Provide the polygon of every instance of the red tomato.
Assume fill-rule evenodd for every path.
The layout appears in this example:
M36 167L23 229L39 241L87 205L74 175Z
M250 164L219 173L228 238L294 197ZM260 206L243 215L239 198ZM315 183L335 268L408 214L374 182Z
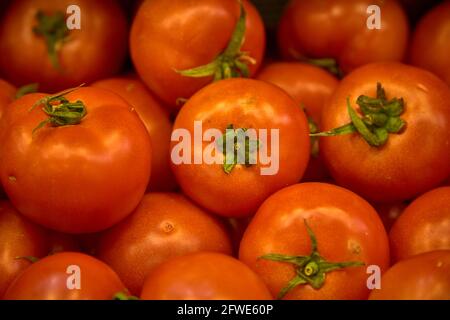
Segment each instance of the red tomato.
M247 79L230 79L217 82L206 87L194 95L182 108L175 120L172 147L172 167L178 182L185 194L210 211L226 217L242 217L251 215L270 194L284 187L300 180L306 167L309 156L309 141L307 120L301 109L283 90L265 82ZM214 137L208 142L196 142L199 131L196 121L201 124L203 133L211 128L226 136L221 140L226 141L228 133L237 135L247 129L253 129L256 137L249 139L248 143L238 142L226 148L233 149L230 153L224 149L214 152L208 147L221 144ZM233 162L233 150L248 151L245 161L236 161L230 166L225 165L225 154L229 154L228 162ZM203 158L198 164L192 155L201 156L212 154L216 156L212 163ZM182 139L178 143L174 137L177 133L189 134L190 141ZM184 161L174 162L174 155L182 157ZM273 157L270 161L266 161L261 154ZM187 148L190 154L178 148L180 145ZM255 157L252 165L250 161L250 155ZM233 130L225 131L233 125ZM260 130L267 130L265 134ZM204 137L201 132L199 138Z
M259 209L247 229L241 242L239 259L252 268L264 281L273 295L286 299L366 299L368 295L366 268L361 266L377 265L383 270L387 268L389 263L389 252L388 239L383 226L376 212L366 201L355 194L338 186L322 183L304 183L291 186L281 190L268 198ZM330 265L337 270L329 269Z
M3 117L0 126L1 153L0 176L4 188L14 206L27 217L42 225L61 232L72 233L94 232L108 228L132 212L142 197L149 181L151 158L151 147L148 133L133 108L118 96L108 91L97 88L80 88L58 97L41 94L29 94L12 103ZM45 120L54 122L38 127ZM60 121L63 126L55 126L55 121ZM58 118L56 112L63 112L63 116ZM75 114L79 123L72 122ZM30 111L39 100L40 104Z
M33 224L18 214L16 210L6 201L0 201L0 299L13 279L23 270L31 264L29 260L25 259L16 259L19 257L44 257L48 252L48 248L47 235L45 230Z
M381 143L373 131L366 135L369 139L365 139L359 132L335 137L322 137L320 143L324 159L334 179L341 185L350 189L375 202L393 202L410 199L440 184L450 173L450 137L448 133L450 129L450 90L446 84L428 71L397 63L376 63L359 68L342 80L322 114L322 129L326 131L349 123L350 119L347 98L353 111L359 103L360 110L354 111L358 120L363 111L362 106L370 109L369 103L375 104L382 100L382 108L389 109L393 116L386 115L385 111L381 112L377 105L373 108L382 114L366 113L367 121L383 115L385 123L379 126L362 124L367 130L383 130L387 139L384 144L372 146L369 142ZM386 97L382 99L375 99L378 82L384 87ZM398 121L402 121L403 127L398 127ZM394 129L399 129L396 133L388 133ZM396 125L390 127L391 122Z
M280 62L276 63L272 63L264 67L259 73L257 78L274 84L286 91L300 106L304 108L306 115L310 117L310 125L317 126L316 130L320 130L321 112L324 105L336 88L338 84L338 80L327 72L317 67L307 64L299 63ZM311 150L311 157L303 179L303 181L325 180L329 175L323 161L320 157L318 151L319 146L317 138L313 138Z
M194 78L180 75L177 71L189 69L207 64L211 62L223 53L228 44L239 17L239 2L235 0L156 0L152 1L144 1L140 7L133 22L130 38L130 47L132 59L135 67L142 79L157 96L171 106L176 106L177 98L188 98L200 89L212 81L212 76ZM247 14L246 23L245 39L240 52L246 52L256 63L250 65L250 75L254 74L258 69L263 57L265 42L264 26L257 11L249 1L242 1ZM240 61L247 64L248 59Z
M449 41L450 37L450 2L447 1L437 6L424 16L417 26L412 39L412 43L410 51L410 60L412 64L430 70L439 76L450 85L450 45Z
M135 108L139 116L144 123L152 140L152 173L149 184L149 191L173 191L176 187L176 183L170 168L170 138L172 127L169 117L160 104L152 95L140 80L135 77L124 77L120 78L113 78L99 81L91 85L110 90L124 98L129 104Z
M171 259L159 266L146 278L143 290L141 295L141 299L146 300L267 300L272 299L270 293L260 278L249 268L244 264L233 258L222 254L216 253L203 252L183 256Z
M49 256L34 263L20 274L11 284L8 288L4 296L4 300L109 300L114 298L115 294L122 292L127 292L116 273L105 264L97 259L81 253L65 252L67 253L59 253Z
M41 90L50 91L57 91L110 76L119 71L126 56L127 44L127 24L126 19L120 7L115 0L96 1L84 0L61 0L57 1L37 0L18 0L11 3L0 26L0 57L0 69L7 79L16 85L21 85L37 82ZM72 4L80 8L80 29L68 30L66 23L73 22L73 15L66 12Z
M404 57L406 50L409 30L407 18L401 6L394 0L387 1L379 0L335 0L313 1L293 0L286 9L280 23L278 40L282 55L287 58L334 58L341 70L346 73L358 67L368 63L382 61L401 61ZM368 25L374 12L367 13L370 5L377 5L380 9L381 29L369 29Z
M450 250L443 250L424 253L399 262L389 269L381 278L381 289L376 289L371 292L369 299L374 300L448 300L450 296Z
M428 192L422 195L412 202L404 211L394 224L389 235L392 253L394 261L402 260L411 256L425 252L443 249L450 250L450 187L441 187Z
M194 205L182 195L171 193L151 193L144 196L143 200L133 214L101 236L99 244L98 257L112 267L118 274L132 293L139 296L146 276L160 264L173 257L197 251L211 251L231 254L231 243L223 224L207 213Z
M7 82L1 79L0 80L0 120L2 116L5 109L14 99L16 91L16 88Z

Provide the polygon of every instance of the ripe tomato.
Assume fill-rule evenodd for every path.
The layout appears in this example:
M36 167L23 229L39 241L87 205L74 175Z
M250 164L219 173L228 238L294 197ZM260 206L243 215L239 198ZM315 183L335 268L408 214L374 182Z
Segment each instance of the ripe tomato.
M210 211L228 217L242 217L251 215L270 194L286 186L299 181L306 167L309 156L309 141L307 120L300 107L282 90L273 85L261 81L246 79L228 79L211 84L198 92L186 103L177 116L172 137L172 167L178 182L185 194ZM247 129L252 129L256 136L244 142L236 142L232 145L215 152L209 147L213 144L222 146L215 136L209 141L197 142L197 137L203 138L202 130L206 133L210 130L218 131L223 141L231 140L227 137L245 133ZM177 133L189 135L178 142L174 141ZM236 155L245 151L246 155L236 162ZM174 157L182 153L182 161L174 162ZM210 154L216 155L215 159L205 159ZM271 157L268 162L261 154ZM203 156L202 161L197 161L198 156ZM179 151L180 145L186 148ZM226 153L226 148L233 149ZM225 162L233 164L228 166ZM234 162L232 157L234 150Z
M7 82L1 79L0 80L0 120L5 109L14 99L15 94L16 92L16 88Z
M338 85L338 80L327 72L318 67L307 64L299 63L279 62L267 65L259 73L257 78L274 84L280 87L288 93L300 106L304 108L306 114L309 118L310 124L310 131L319 130L320 126L322 108ZM305 173L303 177L303 181L325 180L329 175L318 151L319 145L316 137L312 139L311 156Z
M422 195L412 202L404 211L394 224L389 235L393 261L401 260L420 253L442 249L446 249L450 250L450 187L441 187L428 192Z
M304 183L291 186L281 190L268 198L260 207L245 233L241 242L239 258L262 277L272 294L278 298L293 299L366 299L369 293L366 283L368 275L362 264L379 266L381 270L387 269L389 262L389 252L388 239L383 226L376 212L366 201L350 191L334 185L322 183Z
M177 98L188 98L200 89L212 81L213 77L209 76L196 78L184 76L176 71L190 69L210 63L225 51L229 43L239 17L239 2L235 0L154 0L143 2L139 9L133 22L130 38L130 47L132 59L135 67L142 79L157 96L171 106L176 106ZM246 13L244 42L240 51L247 53L250 58L236 59L241 63L255 62L249 66L251 76L255 73L259 67L263 57L265 42L264 26L257 11L250 2L245 0L243 4ZM234 63L236 57L230 57L229 65Z
M81 88L56 96L47 96L43 94L29 94L12 103L3 117L0 126L0 177L4 188L14 206L24 215L39 224L58 231L69 233L95 232L108 228L128 215L136 207L143 195L149 180L151 160L151 144L147 131L133 108L118 96L108 91L97 88ZM41 121L52 121L49 125Z
M143 290L140 299L149 300L267 300L272 299L270 293L260 278L249 268L238 260L223 254L206 252L201 252L174 258L162 264L158 267L146 278Z
M448 300L450 296L450 250L443 250L424 253L399 262L390 268L381 278L381 289L376 289L371 292L369 299L374 300Z
M446 84L428 71L397 63L376 63L359 68L342 80L322 114L322 130L328 130L342 126L350 122L349 107L354 113L355 102L359 104L361 114L366 109L375 111L367 113L362 121L356 113L355 118L360 119L358 132L366 130L364 134L355 133L339 136L321 138L320 144L324 159L334 179L341 185L350 189L375 202L394 202L409 199L438 185L450 174L450 137L448 133L450 129L450 90ZM385 90L378 90L377 83L381 83ZM375 125L382 116L382 125ZM383 98L374 98L380 94L388 96Z
M211 251L231 254L231 243L223 224L216 219L194 205L182 195L173 193L150 193L145 195L142 201L133 214L119 224L108 230L101 236L99 244L98 257L112 267L118 274L129 290L139 296L146 276L161 263L173 257L197 251Z
M371 62L386 61L401 61L404 57L406 50L409 30L407 18L402 8L397 1L370 0L333 0L315 1L293 0L287 7L280 23L278 40L282 55L286 58L314 59L331 58L335 60L342 71L346 73L358 67ZM371 13L367 13L368 7L375 4L380 8L381 16L381 29L369 29L367 25L371 20Z
M104 263L90 256L80 253L67 252L65 253L58 253L39 260L23 271L11 284L8 288L4 296L4 300L106 300L113 299L115 295L120 292L127 292L116 273Z
M149 184L149 191L171 191L175 189L176 185L175 179L170 168L170 138L172 127L169 117L160 104L152 95L141 81L135 77L123 77L121 78L112 78L99 81L91 85L94 87L98 87L110 90L124 98L129 104L133 106L146 127L152 141L152 173Z
M29 260L25 259L16 259L19 257L44 257L48 252L48 248L47 235L44 229L30 222L20 215L17 212L7 201L0 201L0 292L0 299L13 279L23 270L31 264Z
M439 76L450 85L450 61L448 57L450 56L450 45L448 40L450 39L450 2L447 1L437 6L424 16L417 26L412 38L412 43L410 53L410 60L412 64L430 70Z
M126 19L120 7L115 0L96 1L84 0L62 0L58 1L36 0L18 0L11 3L0 26L0 57L0 69L7 79L16 85L21 85L38 82L41 90L50 91L57 91L109 76L119 71L126 55L127 45L127 24ZM73 22L71 15L66 13L70 5L77 5L80 10L80 29L69 30L65 22Z

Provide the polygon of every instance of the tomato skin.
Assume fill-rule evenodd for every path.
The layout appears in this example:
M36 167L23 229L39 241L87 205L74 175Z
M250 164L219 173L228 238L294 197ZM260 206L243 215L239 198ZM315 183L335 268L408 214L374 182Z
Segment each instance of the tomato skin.
M389 235L392 253L392 257L394 261L399 261L418 254L430 251L441 250L450 250L450 187L441 187L430 191L420 196L409 205L395 223L392 228Z
M8 80L18 86L38 82L40 90L55 92L110 76L119 71L125 59L127 47L127 22L124 14L115 0L96 1L84 0L62 0L58 1L36 0L21 0L12 2L1 24L0 31L0 54L2 58L0 62L0 69ZM61 72L53 66L50 59L44 38L34 34L33 28L36 24L35 16L39 9L47 13L61 11L65 13L68 5L79 5L81 13L81 30L69 30L69 40L61 46L58 54Z
M245 233L240 246L239 259L245 263L262 278L274 297L295 276L295 269L292 264L259 259L263 255L273 253L308 256L311 251L311 242L306 231L304 220L306 219L309 226L316 236L319 254L329 262L350 261L361 261L367 265L377 265L383 270L389 266L389 248L387 235L377 213L366 201L350 191L337 186L323 183L302 183L285 188L270 196L260 207ZM284 299L366 299L369 293L366 284L367 276L365 267L351 267L327 273L324 284L318 291L307 285L299 285L285 295Z
M423 17L419 22L413 35L410 52L410 62L415 65L433 72L440 77L450 85L450 63L448 58L450 55L450 46L448 40L450 37L450 3L446 1L434 8Z
M174 70L184 70L204 65L213 61L227 47L239 15L239 3L233 0L158 0L156 1L144 1L140 7L133 22L130 38L130 48L132 60L139 75L151 90L160 98L170 106L177 110L176 102L177 98L188 98L212 81L212 77L192 78L180 75ZM256 72L262 61L265 44L265 38L263 22L257 11L249 1L243 1L244 7L247 13L245 40L241 51L247 52L256 60L256 64L249 66L252 75Z
M95 88L80 88L64 96L70 101L81 100L86 107L87 114L78 125L55 127L46 125L33 133L33 129L42 121L48 118L40 107L29 110L45 94L29 94L17 100L10 105L0 124L1 155L0 168L0 177L4 188L14 206L24 215L37 223L60 232L73 233L95 232L108 228L128 215L137 206L148 184L151 164L151 142L146 130L133 108L118 96L106 90Z
M114 295L119 292L127 292L116 273L104 263L90 256L80 253L66 252L52 255L35 262L17 277L8 288L4 296L4 300L109 300L113 299ZM80 289L69 289L67 286L68 278L74 274L73 271L67 272L69 266L78 266L80 271Z
M381 289L372 291L369 298L371 300L448 300L450 296L450 250L438 250L417 255L401 261L397 263L384 273L381 279Z
M184 193L200 205L214 213L227 217L241 217L250 216L267 197L275 191L300 180L306 167L309 156L309 130L305 115L295 102L285 92L273 85L261 81L238 78L221 81L211 84L194 95L184 106L179 113L175 121L174 130L185 129L194 137L194 121L202 121L203 132L211 128L224 132L230 123L236 128L268 129L268 138L265 146L271 155L271 146L270 129L279 129L279 171L272 175L262 175L260 170L263 166L260 161L249 167L238 165L228 174L224 172L222 163L218 164L208 164L204 161L200 164L172 163L172 168L178 182ZM191 146L192 154L203 153L206 147L211 142L205 142L201 145L197 144L191 138ZM178 142L172 141L172 150Z
M160 264L171 258L193 252L202 251L213 251L231 255L231 245L229 237L222 223L204 211L197 207L182 195L173 193L150 193L145 195L139 206L129 217L119 224L108 230L101 236L99 244L98 257L109 265L116 271L130 291L139 296L146 276Z
M278 38L281 53L286 58L294 58L300 54L309 58L335 58L344 73L349 72L358 67L369 63L381 61L402 61L406 51L409 32L408 21L404 11L397 1L367 0L335 0L315 1L293 0L286 9L285 13L281 19ZM366 11L370 5L376 5L380 7L381 15L381 29L368 29L367 22L369 15Z
M0 201L0 292L0 300L9 285L19 273L32 263L26 259L16 259L16 257L30 256L39 257L45 256L48 252L47 232L42 228L30 222L19 214L8 201Z
M204 252L200 252L171 259L156 268L147 278L140 299L147 300L259 300L268 300L272 299L270 293L260 278L247 266L236 259L219 253Z
M404 131L397 134L390 134L387 143L380 148L372 147L358 134L321 138L320 143L324 160L334 179L341 185L374 202L394 202L410 199L437 186L450 174L450 138L448 134L450 126L450 90L446 84L428 71L397 63L376 63L359 68L342 80L322 114L322 130L329 130L350 122L346 102L348 97L353 108L357 107L355 102L358 96L363 95L374 97L377 81L383 85L388 99L396 97L403 97L405 104L405 110L401 117L407 123Z
M3 114L3 113L6 108L14 99L16 91L16 88L5 80L0 79L0 120Z
M140 118L143 122L152 140L152 173L148 187L148 191L173 191L176 187L176 182L170 167L170 140L172 125L168 113L164 110L162 105L156 100L142 82L138 78L134 77L120 77L101 80L92 84L93 87L98 87L110 90L119 95L135 108Z
M338 85L338 80L327 72L320 68L308 64L293 62L277 62L266 65L259 73L257 79L269 82L278 86L287 92L296 102L300 106L304 107L306 115L311 117L315 124L320 128L321 114L322 109L325 104ZM302 180L305 181L322 181L329 177L327 170L320 155L311 155L308 165Z

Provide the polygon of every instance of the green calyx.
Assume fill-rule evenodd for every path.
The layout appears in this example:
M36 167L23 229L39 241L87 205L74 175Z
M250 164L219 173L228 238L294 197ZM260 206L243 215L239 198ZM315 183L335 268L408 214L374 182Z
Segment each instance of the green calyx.
M75 125L80 123L87 113L86 107L82 101L78 100L74 102L71 102L64 96L77 88L73 89L69 89L57 94L48 96L37 101L32 107L30 111L36 107L42 105L42 109L48 118L40 123L37 127L33 129L33 133L47 124L57 127L58 126Z
M19 256L14 258L17 260L25 260L31 263L34 263L40 260L40 259L34 256Z
M242 128L234 129L234 126L231 124L227 126L225 133L216 142L220 151L224 154L223 169L225 173L230 174L231 172L237 164L243 164L248 167L256 163L256 152L258 152L260 141L251 139L246 133L248 129L246 128ZM227 148L227 142L231 142L233 147ZM244 152L242 152L242 148L244 148Z
M43 37L45 40L49 57L52 64L54 68L58 70L60 69L60 65L58 57L58 52L62 45L67 39L69 34L69 30L66 24L66 18L64 12L60 11L56 12L53 14L46 14L42 11L38 11L36 15L37 25L33 28L33 32L37 35Z
M15 98L16 99L18 99L27 94L37 92L39 86L38 83L30 83L32 84L25 85L19 88L16 93Z
M377 96L374 98L362 95L358 97L356 102L359 106L362 117L353 109L348 98L347 101L347 108L351 121L350 123L334 129L324 132L309 134L313 137L325 137L343 135L358 132L366 141L370 145L374 147L381 147L387 142L390 134L400 134L407 124L400 116L404 113L404 102L403 98L394 98L387 101L385 91L381 84L377 82Z
M331 58L311 59L305 58L300 60L307 63L321 68L324 69L334 75L340 79L343 77L343 73L341 69L339 67L336 60Z
M246 29L246 12L241 1L240 4L240 16L231 37L231 39L225 51L211 62L205 65L185 70L175 70L180 74L187 77L200 78L209 76L213 76L215 81L237 77L249 77L250 73L248 65L251 64L255 64L256 62L253 58L249 56L247 52L242 52L241 49L244 41Z
M130 295L124 292L118 292L113 296L113 300L139 300L139 298L135 296Z
M332 271L350 267L364 266L363 262L356 261L344 262L327 262L319 253L317 247L317 241L314 233L310 228L305 219L304 221L312 246L312 250L310 256L293 256L281 254L267 254L260 257L262 259L293 264L295 267L296 274L278 294L277 299L282 299L286 294L299 285L306 285L308 284L315 289L319 289L324 285L326 278L326 274Z

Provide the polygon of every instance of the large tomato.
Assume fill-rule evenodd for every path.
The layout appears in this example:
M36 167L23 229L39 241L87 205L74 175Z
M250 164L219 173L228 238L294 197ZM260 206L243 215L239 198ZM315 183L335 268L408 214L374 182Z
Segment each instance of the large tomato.
M338 84L338 80L327 72L318 67L307 64L301 63L278 62L269 64L260 71L257 78L274 84L286 91L299 105L304 108L306 114L309 118L311 132L316 132L320 130L321 112L324 105L336 88ZM303 179L305 181L314 181L327 179L328 175L325 165L319 155L319 145L316 137L311 139L311 157Z
M369 299L374 300L448 300L450 296L450 250L442 250L424 253L399 262L390 268L381 278L381 288L373 290L370 295Z
M320 144L324 159L333 177L339 184L352 190L375 202L393 202L412 198L440 184L450 174L450 89L446 84L430 72L398 63L376 63L359 68L343 79L322 113L322 130L341 128L328 134L334 135L346 130L346 135L321 138ZM351 122L344 130L341 127Z
M10 104L1 121L0 128L0 176L3 186L11 201L18 210L33 221L57 231L71 233L94 232L108 228L128 215L137 206L145 191L149 180L151 161L151 143L147 131L133 108L118 96L106 90L97 88L79 88L67 93L51 96L40 94L29 94Z
M239 39L236 47L227 54L221 55L227 48L240 15L239 2L235 0L154 0L143 2L139 9L133 22L130 38L130 47L132 59L136 69L140 76L153 92L171 106L175 106L178 98L188 98L197 91L212 81L213 75L195 78L186 76L176 72L205 65L213 61L217 61L217 68L209 68L213 73L219 70L215 78L229 77L221 71L231 66L233 76L239 68L234 68L236 60L238 66L249 64L249 75L254 74L262 61L265 43L264 27L261 19L257 11L249 1L244 0L243 5L246 13L244 41L241 49Z
M115 0L94 1L86 0L61 0L57 1L39 0L20 0L12 1L0 25L0 69L7 79L16 85L22 85L35 82L39 83L41 91L57 91L110 76L120 69L125 57L127 48L127 24L126 19L120 7ZM74 21L71 17L72 13L66 13L74 5L78 6L80 15L80 29L69 30L66 24Z
M149 300L265 300L272 299L271 294L261 279L249 268L244 264L236 259L219 253L213 253L203 252L183 256L171 259L157 267L146 279L140 299Z
M114 298L117 293L127 294L127 291L117 275L112 269L102 262L92 257L79 253L68 252L64 253L58 253L39 260L23 271L11 284L8 288L3 298L6 300L109 300Z
M197 251L213 251L231 255L231 245L229 237L223 224L206 212L198 208L182 195L173 193L150 193L145 196L136 210L129 217L119 224L108 230L101 236L97 253L98 257L112 267L118 274L129 290L134 294L139 295L141 291L145 278L153 269L163 262L173 257Z
M48 241L46 232L40 227L28 221L20 215L17 212L7 201L1 201L0 204L0 299L11 282L19 273L30 265L29 259L19 257L35 257L39 258L45 256L48 252Z
M381 221L376 212L366 201L350 191L334 185L322 183L304 183L291 186L279 191L267 199L258 210L245 233L241 242L239 258L261 276L274 296L287 299L366 299L368 295L366 266L377 265L382 271L389 266L389 252L388 239Z
M152 141L152 173L149 184L149 191L172 191L177 186L170 167L170 139L172 127L168 114L157 100L152 95L142 82L135 77L123 77L121 78L112 78L99 81L91 85L94 87L99 87L110 90L119 95L127 101L134 108L145 125Z
M417 26L412 39L412 43L410 51L410 60L412 64L429 70L438 75L450 85L450 41L450 2L447 1L437 6L424 16Z
M415 200L407 207L394 224L389 234L392 256L395 261L401 260L420 253L443 249L450 250L450 187L441 187L428 192L422 195Z
M282 56L304 60L313 59L328 59L326 60L316 60L317 64L332 66L327 60L331 59L335 60L342 71L346 73L358 67L368 63L382 61L400 61L404 58L406 50L409 30L407 18L401 6L394 0L385 1L381 0L329 0L319 1L293 0L287 7L280 23L278 38ZM381 29L369 29L367 24L372 22L373 11L368 13L369 6L379 6L381 18Z
M286 186L299 181L306 167L310 152L309 148L308 123L302 110L284 91L275 86L262 81L246 79L230 79L217 82L204 88L194 95L182 108L175 121L172 146L172 167L178 182L185 193L200 205L215 213L229 217L242 217L251 215L270 194ZM240 138L251 128L255 136L246 139ZM212 151L212 144L220 147ZM264 154L272 158L266 160ZM205 141L197 141L203 137Z

